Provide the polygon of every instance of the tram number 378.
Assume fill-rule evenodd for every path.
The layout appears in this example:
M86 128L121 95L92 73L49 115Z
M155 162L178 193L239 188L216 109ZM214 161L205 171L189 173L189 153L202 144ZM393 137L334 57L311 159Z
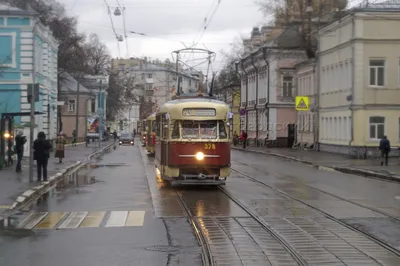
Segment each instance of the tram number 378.
M215 144L204 144L205 151L206 150L215 150L216 148Z

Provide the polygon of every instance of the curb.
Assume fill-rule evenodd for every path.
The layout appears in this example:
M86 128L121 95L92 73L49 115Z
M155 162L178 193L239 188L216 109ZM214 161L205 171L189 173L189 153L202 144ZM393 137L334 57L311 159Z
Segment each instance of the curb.
M373 171L354 168L344 167L334 167L316 164L312 163L314 162L306 161L293 157L275 153L265 152L261 151L247 150L249 152L278 157L285 159L287 159L305 164L310 165L311 165L315 168L323 170L332 170L344 173L362 176L367 177L372 177L393 181L400 182L400 175L390 175L382 173L375 172ZM231 149L245 151L244 149L235 147L231 147Z
M17 197L16 201L11 205L11 207L6 210L6 213L14 211L19 209L23 207L34 199L39 197L48 191L52 187L54 186L62 179L67 175L73 175L79 169L87 164L88 162L77 161L77 162L71 165L52 176L45 182L43 182L32 188L26 191L21 195ZM112 147L114 143L112 143L89 155L86 159L89 161L94 158L98 157L106 151L107 151Z

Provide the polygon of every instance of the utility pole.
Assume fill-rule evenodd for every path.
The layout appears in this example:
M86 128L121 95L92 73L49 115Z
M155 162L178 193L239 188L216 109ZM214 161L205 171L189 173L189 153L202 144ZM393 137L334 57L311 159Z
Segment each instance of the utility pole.
M35 93L36 71L36 64L35 66L36 58L36 54L35 56L36 50L36 26L38 22L35 22L35 26L33 28L33 46L32 75L31 97L30 102L30 131L29 148L30 146L29 153L29 182L33 182L33 176L34 160L33 156L34 156L33 146L34 140L35 116ZM29 87L28 85L28 89L29 91Z
M75 109L76 115L75 127L76 137L76 141L77 141L79 134L79 110L80 94L80 84L78 79L77 81L77 90L76 107L75 105L76 111Z
M99 129L99 147L101 147L102 135L103 135L102 131L104 111L103 105L104 103L102 95L101 96L102 90L102 79L100 79L99 97L99 105L100 109L99 116L99 121L98 125Z

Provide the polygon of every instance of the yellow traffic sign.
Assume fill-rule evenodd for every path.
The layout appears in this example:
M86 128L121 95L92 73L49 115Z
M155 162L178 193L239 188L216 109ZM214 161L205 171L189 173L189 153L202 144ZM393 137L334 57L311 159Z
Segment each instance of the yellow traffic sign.
M309 98L305 96L296 96L296 110L301 111L308 111L309 109Z

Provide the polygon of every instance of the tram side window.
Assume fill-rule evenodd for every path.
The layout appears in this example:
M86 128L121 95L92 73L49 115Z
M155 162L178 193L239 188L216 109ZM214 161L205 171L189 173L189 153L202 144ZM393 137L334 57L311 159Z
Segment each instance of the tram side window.
M162 126L163 138L166 139L170 136L169 135L168 120L166 118L165 113L162 117Z
M222 121L217 122L219 123L219 137L220 139L224 139L227 138L227 134L225 125L226 124Z
M180 135L179 130L179 121L176 121L175 120L173 129L172 134L172 139L179 139Z

